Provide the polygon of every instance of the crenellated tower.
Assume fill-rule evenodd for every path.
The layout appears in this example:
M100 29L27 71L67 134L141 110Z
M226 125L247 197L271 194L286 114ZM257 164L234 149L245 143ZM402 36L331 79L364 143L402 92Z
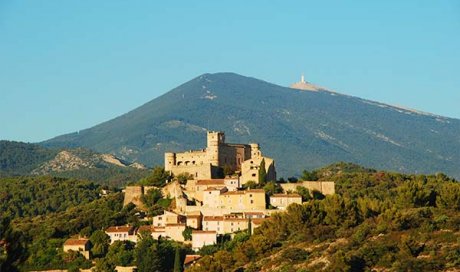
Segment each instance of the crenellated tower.
M206 148L209 163L214 166L219 166L219 146L224 143L225 143L225 136L223 132L209 131L207 133L207 150Z

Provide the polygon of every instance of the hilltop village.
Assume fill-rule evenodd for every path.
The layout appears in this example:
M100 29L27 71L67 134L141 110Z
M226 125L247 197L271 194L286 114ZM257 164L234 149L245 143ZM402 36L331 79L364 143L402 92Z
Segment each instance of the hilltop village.
M224 132L208 131L207 136L207 147L200 150L192 150L180 153L165 153L165 163L164 168L173 178L163 188L135 185L124 188L124 206L131 203L143 210L144 204L140 199L150 190L161 190L162 195L175 203L161 214L150 218L143 219L149 224L136 227L128 225L108 227L105 231L110 238L110 243L127 240L136 243L141 232L149 231L154 239L170 239L192 245L192 249L197 251L204 246L216 244L219 236L232 235L238 232L247 230L251 233L273 214L284 210L292 203L302 204L303 200L298 190L307 189L310 194L317 193L328 195L335 193L334 181L298 181L294 183L279 183L282 192L269 194L263 189L251 189L251 185L256 185L261 182L276 181L275 160L263 155L258 144L238 144L226 143ZM82 252L85 257L89 258L88 239L69 239L64 246L64 251L75 250ZM176 178L181 175L188 177L185 183L180 181Z
M207 133L207 147L200 150L192 150L180 153L165 153L165 170L169 172L176 177L187 172L189 178L184 185L177 180L173 180L161 189L164 196L172 198L175 204L171 210L166 210L161 214L149 219L151 224L136 229L132 226L112 226L105 230L110 237L112 242L119 240L137 241L137 234L141 231L149 231L154 239L161 237L167 238L182 242L191 243L193 249L197 250L206 245L216 244L218 235L230 234L248 229L252 231L269 218L272 213L281 211L293 203L302 204L302 197L296 191L300 187L326 195L335 193L334 182L324 181L302 181L295 183L280 183L283 192L268 196L263 189L252 189L246 188L248 183L256 184L261 181L261 174L268 181L276 181L275 160L263 155L258 144L240 144L226 143L224 133L211 131ZM126 186L125 191L124 205L131 203L142 208L141 196L150 190L159 188L151 186ZM191 229L191 241L186 241L184 233L187 229Z

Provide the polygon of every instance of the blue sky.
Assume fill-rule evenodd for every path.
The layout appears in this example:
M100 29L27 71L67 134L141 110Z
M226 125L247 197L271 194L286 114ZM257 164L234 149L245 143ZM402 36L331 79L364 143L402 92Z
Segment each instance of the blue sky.
M460 119L460 1L101 1L46 1L18 1L2 0L0 4L0 139L35 142L93 126L127 112L170 90L178 85L203 73L228 71L258 78L280 85L286 85L299 80L300 74L304 73L307 81L347 94L391 104L403 106Z

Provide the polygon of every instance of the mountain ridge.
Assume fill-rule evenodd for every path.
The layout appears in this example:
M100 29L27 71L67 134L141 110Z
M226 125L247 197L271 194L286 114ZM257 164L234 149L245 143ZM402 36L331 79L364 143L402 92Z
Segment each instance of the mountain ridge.
M127 113L93 127L74 133L62 135L40 143L50 147L75 147L80 146L115 155L131 161L139 161L148 165L163 164L163 153L167 151L179 151L205 147L205 130L225 130L229 142L259 142L264 153L275 159L280 173L284 176L299 174L303 169L312 169L338 161L347 161L382 169L406 172L426 173L442 171L459 178L460 152L460 120L433 114L422 113L378 102L324 90L312 92L283 87L261 80L232 73L207 73L193 79Z

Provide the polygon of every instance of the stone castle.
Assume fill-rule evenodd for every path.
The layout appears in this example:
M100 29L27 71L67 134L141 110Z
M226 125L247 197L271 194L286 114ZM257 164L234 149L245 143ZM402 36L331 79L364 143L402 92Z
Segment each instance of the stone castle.
M212 179L225 177L224 172L228 171L240 176L241 185L251 180L257 182L259 179L259 170L263 160L265 162L266 180L276 180L276 174L274 160L270 158L262 156L259 145L255 143L249 144L234 144L225 142L225 135L223 132L207 131L207 148L200 150L192 150L180 153L165 153L165 170L170 172L176 176L183 173L188 173L195 179Z

